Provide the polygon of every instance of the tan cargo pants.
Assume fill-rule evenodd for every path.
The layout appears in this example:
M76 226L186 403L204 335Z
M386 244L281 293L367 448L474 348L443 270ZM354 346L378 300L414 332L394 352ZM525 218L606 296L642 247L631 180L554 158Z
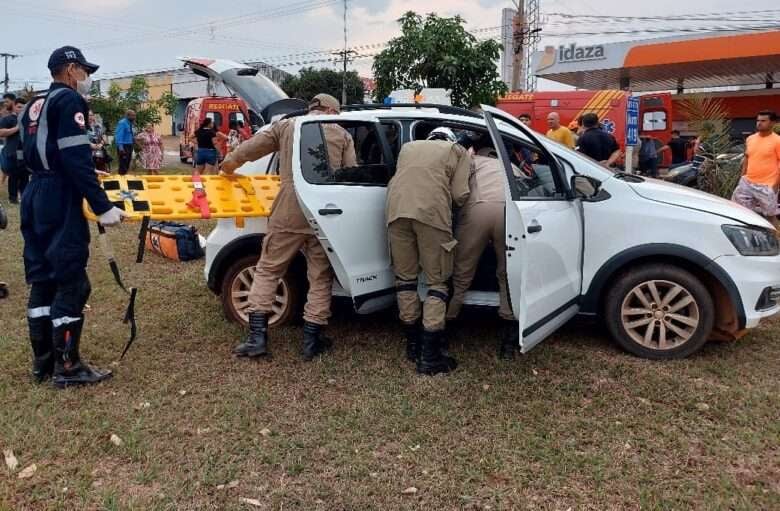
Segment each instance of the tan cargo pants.
M396 277L397 298L401 321L408 325L414 324L422 317L423 329L433 332L442 331L445 326L446 302L448 295L448 281L452 272L454 257L454 250L457 243L450 233L429 226L415 220L402 218L394 221L388 226L388 237L392 263ZM418 276L421 267L429 290L425 302L421 304L417 289Z
M314 235L282 232L273 232L266 235L263 241L261 256L254 272L254 279L248 298L250 306L247 311L272 314L279 281L285 274L290 264L300 250L304 253L307 265L307 276L309 284L307 299L304 309L304 320L315 324L326 325L331 314L331 302L333 279L333 272L325 251Z
M500 302L499 317L506 320L514 320L507 288L505 225L504 203L496 202L481 202L469 206L461 210L454 237L458 240L453 273L453 293L447 313L447 320L454 320L460 312L466 293L473 281L479 261L488 243L492 241L497 261L496 275L498 282Z

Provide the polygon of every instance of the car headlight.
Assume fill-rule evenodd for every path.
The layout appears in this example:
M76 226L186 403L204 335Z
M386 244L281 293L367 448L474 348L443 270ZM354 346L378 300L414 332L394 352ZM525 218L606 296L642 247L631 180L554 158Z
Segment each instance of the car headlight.
M739 252L744 256L775 256L780 254L780 244L773 230L756 227L751 227L732 225L722 225L723 232Z

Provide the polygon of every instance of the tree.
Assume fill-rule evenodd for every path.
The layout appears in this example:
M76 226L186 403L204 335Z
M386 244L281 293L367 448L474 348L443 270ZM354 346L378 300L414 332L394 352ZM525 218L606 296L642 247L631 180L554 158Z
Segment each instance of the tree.
M344 73L328 69L317 69L310 67L301 69L298 76L290 76L283 81L281 87L290 97L303 99L308 102L316 95L320 93L328 93L341 101L342 95L342 77ZM364 100L364 94L363 83L356 71L347 71L346 79L347 104L362 104Z
M464 29L465 20L458 16L447 18L428 13L425 18L411 11L403 15L398 21L401 26L402 35L391 40L386 48L374 60L373 69L376 82L376 100L381 101L396 89L413 89L418 92L426 87L452 90L451 99L454 106L473 107L483 103L494 104L498 96L507 92L507 87L500 79L496 63L500 56L501 45L493 40L479 41Z
M28 102L32 101L36 96L34 88L30 84L26 84L18 95L18 96Z
M91 110L102 117L104 128L109 132L113 132L118 122L125 114L126 110L134 110L136 114L136 125L141 127L151 124L157 124L161 121L160 109L163 108L169 115L175 107L175 96L169 93L164 94L160 100L149 101L149 85L143 77L135 77L131 82L127 90L123 90L116 82L112 83L106 95L101 95L94 88L90 101Z
M697 179L697 186L702 190L726 198L730 198L741 177L741 161L725 159L717 159L717 155L733 152L734 144L731 137L732 129L728 114L719 98L703 95L695 95L679 103L680 111L684 117L688 119L688 127L696 133L701 140L700 151L706 159L702 164Z

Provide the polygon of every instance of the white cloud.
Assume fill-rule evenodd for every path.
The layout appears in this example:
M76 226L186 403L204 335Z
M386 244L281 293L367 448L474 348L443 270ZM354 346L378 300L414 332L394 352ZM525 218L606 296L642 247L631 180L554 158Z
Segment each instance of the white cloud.
M136 0L63 0L61 6L69 10L96 15L105 15L106 11L117 10L121 10L125 9L136 2Z

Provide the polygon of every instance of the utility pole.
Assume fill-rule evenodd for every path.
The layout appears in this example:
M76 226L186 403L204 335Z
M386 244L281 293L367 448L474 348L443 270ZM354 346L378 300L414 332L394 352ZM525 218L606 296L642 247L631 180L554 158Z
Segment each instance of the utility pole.
M13 59L19 57L19 55L12 54L8 53L0 53L0 57L4 58L4 78L3 82L4 86L4 93L8 93L9 87L8 61L9 58Z
M358 52L348 49L347 12L348 14L348 0L343 0L343 23L344 43L344 47L342 51L332 53L341 57L343 62L342 85L342 94L341 105L347 105L346 79L347 65L350 57Z
M525 80L523 75L524 59L524 33L525 29L524 14L524 0L518 0L514 3L517 10L513 20L513 60L512 69L511 90L516 91L521 89Z

